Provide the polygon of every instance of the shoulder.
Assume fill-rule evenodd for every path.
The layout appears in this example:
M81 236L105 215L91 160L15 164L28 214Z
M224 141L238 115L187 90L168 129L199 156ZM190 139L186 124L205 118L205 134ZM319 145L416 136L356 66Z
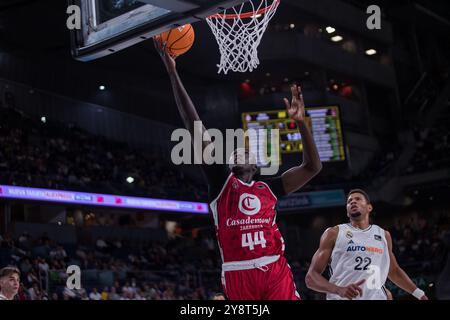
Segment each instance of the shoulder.
M329 236L333 236L337 237L337 236L339 232L339 225L335 225L337 226L330 227L325 230L324 235L325 233Z
M283 184L281 176L276 176L278 177L274 177L262 179L258 179L257 181L266 184L275 196L277 199L286 195Z
M391 246L392 242L392 237L389 231L385 230L384 230L386 241L387 239L388 244L390 244Z
M384 234L386 238L387 239L392 239L391 236L391 235L388 230L385 229L379 226L374 224L375 225L371 225L375 228L373 229L381 232L381 234L385 233Z
M325 230L321 238L321 242L335 245L333 244L336 242L339 232L339 226L333 226L335 227L330 227Z

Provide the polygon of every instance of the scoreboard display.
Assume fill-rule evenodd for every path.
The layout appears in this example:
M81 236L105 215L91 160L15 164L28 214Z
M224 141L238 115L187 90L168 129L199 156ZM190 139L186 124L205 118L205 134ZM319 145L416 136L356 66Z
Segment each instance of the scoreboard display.
M322 107L308 107L305 109L306 121L312 132L320 157L323 162L335 162L345 160L345 154L343 136L338 106L326 106ZM303 149L302 142L302 138L299 132L296 122L290 119L286 110L274 110L272 111L250 112L242 113L243 129L245 130L252 129L256 130L261 129L279 129L279 134L280 138L279 145L281 154L301 153ZM249 142L257 150L265 149L266 141L255 140Z

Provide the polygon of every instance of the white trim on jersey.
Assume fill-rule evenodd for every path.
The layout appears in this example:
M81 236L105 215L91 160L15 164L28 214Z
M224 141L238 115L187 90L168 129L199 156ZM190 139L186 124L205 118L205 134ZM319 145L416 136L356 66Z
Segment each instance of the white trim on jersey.
M238 178L236 179L242 184L249 187L253 186L255 182L254 179L251 183L247 183L242 181Z
M383 285L382 288L383 291L386 296L386 299L389 300L389 299L386 289L385 285Z
M224 190L230 179L233 175L233 173L230 173L225 182L218 196L210 203L210 207L213 214L213 217L217 231L219 228L219 219L218 215L217 202ZM217 241L221 257L223 263L224 260L223 251L220 244L220 242L217 238Z
M223 264L224 260L223 250L222 248L219 241L217 241L220 254L222 262Z
M347 225L351 228L357 231L365 232L370 230L372 228L372 224L371 224L365 229L360 229L355 227L350 224L352 223L348 223L345 225Z
M292 278L292 282L294 287L295 295L297 298L301 299L301 297L297 290L294 276L291 266L286 262L287 265L290 270Z
M270 185L268 185L264 182L262 181L258 181L264 184L268 189L273 196L276 200L277 202L278 200L278 199L273 192L269 186Z
M225 182L218 196L210 203L210 207L213 214L213 217L215 222L215 226L218 227L219 225L218 217L217 202L220 197L222 194L231 177L233 176L233 173L230 173Z
M214 222L216 227L218 227L218 214L217 205L217 201L212 201L214 202L211 202L210 206L213 216Z
M280 257L280 255L276 255L274 256L265 256L255 259L249 260L237 261L227 262L222 264L222 270L226 272L227 271L247 270L252 269L260 268L272 263L277 262Z
M0 295L0 300L8 300L7 297L1 294Z
M278 199L273 192L268 184L262 181L258 181L260 182L266 186L266 187L270 192L275 199L277 202L278 200ZM274 217L272 226L275 225L277 217L277 211L274 206L273 209L275 211L275 215Z
M221 279L222 285L224 289L226 295L227 290L226 281L225 273L222 269L221 275Z

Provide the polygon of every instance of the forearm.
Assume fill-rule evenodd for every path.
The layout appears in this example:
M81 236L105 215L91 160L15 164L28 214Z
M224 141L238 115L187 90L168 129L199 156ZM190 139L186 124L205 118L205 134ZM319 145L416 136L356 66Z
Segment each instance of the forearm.
M200 118L194 105L181 80L176 69L174 70L169 70L169 75L171 82L177 107L184 124L191 136L192 144L194 148L194 163L197 164L203 163L203 160L208 161L208 163L212 163L213 159L211 159L209 154L203 158L203 151L212 144L211 139L206 129L202 123ZM200 138L201 143L198 143L197 137Z
M413 281L410 278L404 271L403 269L399 268L398 269L394 271L389 275L389 279L397 286L410 294L412 294L417 287Z
M329 281L320 274L317 272L313 271L309 271L306 277L305 281L308 288L318 292L336 294L338 293L338 286L329 282Z
M314 171L322 169L322 164L320 158L316 145L310 130L304 121L296 121L301 135L303 148L303 159L302 166L310 169Z
M188 130L193 136L194 130L194 121L201 121L196 109L181 80L176 70L174 70L169 72L169 75L171 82L177 107L182 118L183 122Z

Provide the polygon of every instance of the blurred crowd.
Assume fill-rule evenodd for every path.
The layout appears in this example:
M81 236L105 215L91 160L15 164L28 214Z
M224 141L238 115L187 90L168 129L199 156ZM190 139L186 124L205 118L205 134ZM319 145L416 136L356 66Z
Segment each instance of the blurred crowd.
M415 139L417 142L417 149L410 165L407 169L407 173L417 173L448 168L450 161L450 132L448 129L448 122L429 129L417 129L414 131Z
M107 239L99 238L92 242L74 245L61 245L49 238L46 234L34 239L26 232L15 238L9 235L0 236L0 266L15 265L20 269L22 282L19 299L43 300L61 299L110 300L166 300L189 299L199 300L210 299L221 290L220 277L220 268L221 262L213 233L208 228L206 231L186 233L164 242L141 242L137 245L120 239ZM389 230L393 238L394 252L402 268L420 285L427 285L435 281L447 262L449 246L445 239L449 238L450 224L449 214L434 218L398 219ZM298 289L303 299L310 300L324 299L324 295L309 291L303 283L310 261L295 256L296 246L288 245L287 257L293 271ZM66 286L67 277L66 270L69 265L76 265L81 268L83 288L79 290L69 290ZM407 297L405 293L391 285L390 288L396 298Z
M447 260L448 248L445 239L450 229L450 220L448 215L443 215L435 219L430 219L430 217L421 216L416 219L408 221L403 221L397 220L394 227L390 231L393 238L394 253L399 263L410 270L413 274L435 274L441 271Z
M46 234L34 239L26 232L15 239L9 235L0 236L0 266L15 265L20 269L22 282L18 299L31 300L69 300L73 299L96 300L168 300L187 299L200 300L209 299L220 290L220 279L218 270L220 261L211 239L176 238L165 243L151 242L143 242L138 246L131 246L118 239L110 241L100 238L93 243L84 245L61 245L50 239ZM66 285L68 277L66 270L69 265L78 265L82 273L83 288L79 290L69 290ZM202 280L199 274L203 269L205 273Z
M0 182L5 184L58 189L64 189L161 198L167 198L189 200L198 200L206 198L206 188L200 181L194 181L185 175L182 170L171 165L169 161L163 159L156 153L152 154L139 150L134 149L124 143L109 141L103 137L90 134L74 126L64 126L63 124L39 121L29 118L13 109L0 108ZM128 177L134 178L132 184L127 181Z

